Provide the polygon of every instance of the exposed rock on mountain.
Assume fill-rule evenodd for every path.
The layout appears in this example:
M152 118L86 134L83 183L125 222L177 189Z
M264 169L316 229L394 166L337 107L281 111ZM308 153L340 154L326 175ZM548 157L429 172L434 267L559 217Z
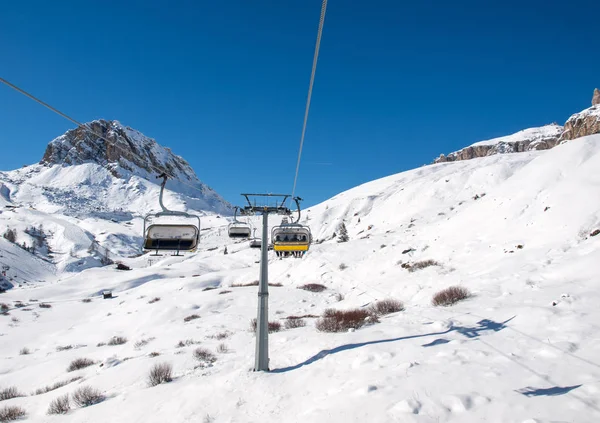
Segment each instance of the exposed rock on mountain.
M460 160L467 160L479 157L492 156L490 155L536 150L544 150L552 148L557 144L563 129L560 125L552 124L537 128L529 128L508 136L493 139L476 143L446 156L442 154L441 156L434 160L434 163L450 162Z
M565 124L564 131L561 137L561 141L571 140L585 136L600 133L600 104L596 104L591 107L573 115L569 118Z

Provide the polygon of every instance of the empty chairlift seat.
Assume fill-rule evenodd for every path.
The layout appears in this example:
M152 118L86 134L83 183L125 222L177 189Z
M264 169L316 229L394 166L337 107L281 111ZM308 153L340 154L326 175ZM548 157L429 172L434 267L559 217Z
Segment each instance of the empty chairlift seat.
M230 223L228 227L228 234L230 238L249 238L251 235L251 228L249 224L237 221L236 222Z
M193 250L197 247L199 239L199 231L197 226L189 224L151 224L147 229L145 235L145 241L144 248L148 250L167 250L188 251Z

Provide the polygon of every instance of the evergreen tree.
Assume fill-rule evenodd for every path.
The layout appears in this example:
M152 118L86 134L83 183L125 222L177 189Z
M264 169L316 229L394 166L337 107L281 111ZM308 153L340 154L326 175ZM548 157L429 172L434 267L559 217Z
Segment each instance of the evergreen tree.
M342 222L339 227L339 233L338 242L340 243L349 241L349 236L344 222Z
M7 229L5 233L3 235L4 238L10 242L15 243L16 241L16 231L12 229Z

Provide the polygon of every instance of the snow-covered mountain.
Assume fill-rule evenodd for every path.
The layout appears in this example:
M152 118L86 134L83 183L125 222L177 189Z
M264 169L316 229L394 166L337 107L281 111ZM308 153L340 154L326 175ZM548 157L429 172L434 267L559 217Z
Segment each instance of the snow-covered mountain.
M600 134L563 143L550 150L494 155L470 160L430 165L363 184L305 211L303 221L310 225L316 241L303 259L279 259L269 252L270 282L282 285L270 287L270 320L284 324L289 316L304 316L305 327L289 327L269 335L271 373L252 372L256 340L249 325L257 310L258 251L226 238L225 220L209 216L199 252L181 257L133 257L122 260L134 270L121 272L111 267L91 268L77 274L59 276L57 283L18 287L0 296L10 313L0 317L0 370L2 388L14 387L25 395L0 402L0 406L21 406L31 422L251 422L443 422L590 423L600 421L600 365L598 263L600 259ZM318 332L314 322L328 309L367 308L376 301L388 298L403 301L406 310L385 315L358 330L336 333ZM101 391L104 401L88 407L75 406L64 416L47 416L49 403L86 385ZM432 306L433 294L455 284L470 290L471 297L450 307ZM158 362L173 365L173 381L149 388L148 373ZM93 365L67 373L71 362L86 357ZM334 234L344 222L351 240L340 244ZM310 282L324 285L322 293L298 289ZM103 300L100 292L110 288L117 299ZM117 335L125 342L103 345ZM260 229L258 217L248 220ZM113 232L126 223L115 222Z
M100 264L105 253L114 257L127 256L140 253L142 221L146 214L160 210L158 199L161 179L155 178L159 172L170 174L164 201L169 209L189 211L205 216L231 214L231 206L209 187L202 183L186 161L142 134L115 121L99 120L86 124L89 130L82 127L70 131L50 142L40 163L14 170L0 173L0 234L12 229L16 236L15 242L28 248L40 244L30 256L32 260L43 259L57 266L51 277L65 270L72 272ZM43 232L39 241L28 233L40 228Z

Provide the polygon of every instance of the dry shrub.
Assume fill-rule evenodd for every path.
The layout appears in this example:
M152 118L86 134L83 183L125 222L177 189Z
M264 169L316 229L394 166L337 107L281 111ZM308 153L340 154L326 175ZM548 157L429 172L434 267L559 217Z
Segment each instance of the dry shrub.
M148 300L148 304L152 304L157 302L160 301L160 297L155 297L149 301Z
M164 362L153 366L148 376L148 385L152 387L160 384L167 383L172 381L172 364Z
M69 372L77 370L82 369L95 364L96 363L92 360L87 358L78 358L74 360L73 360L68 367L67 370Z
M24 396L24 394L20 393L16 387L11 387L0 390L0 401L1 401Z
M439 265L441 264L434 260L430 259L421 261L411 264L407 263L402 264L402 267L407 269L409 272L413 272L432 266L441 266Z
M56 414L67 414L70 409L70 402L69 393L59 397L53 400L50 404L48 409L47 414L51 415Z
M257 286L259 285L259 281L257 280L252 282L246 283L234 283L229 286L231 287L244 287Z
M84 303L91 303L92 301L93 300L89 298L85 298L81 300Z
M176 346L177 348L181 348L187 346L198 344L200 344L200 342L192 339L188 339L184 341L179 341L179 342Z
M106 346L106 343L105 342L101 342L97 344L97 348L98 347Z
M318 318L319 316L311 314L304 314L306 315L294 316L296 315L288 316L287 319L296 319L313 318Z
M106 397L97 389L93 388L89 386L82 386L74 391L72 395L73 402L79 407L85 407L93 405L102 402Z
M23 408L16 406L6 406L0 409L0 423L7 423L25 417L27 413Z
M56 347L57 352L59 352L72 349L74 347L71 345L68 345L64 346L60 346Z
M432 304L435 306L449 306L454 304L462 300L469 298L471 295L468 289L458 286L451 286L435 294L432 299Z
M302 327L306 326L306 324L304 320L299 318L295 318L293 319L286 319L285 324L284 322L285 329L290 329Z
M357 329L367 324L379 322L378 318L368 310L358 309L342 310L326 309L322 318L316 322L316 329L322 332L342 332L347 331L350 329Z
M152 337L151 338L143 339L139 340L134 343L134 347L135 349L139 349L145 346L150 342L156 338Z
M184 322L188 322L195 319L199 319L200 317L200 316L196 314L192 314L184 318Z
M306 290L312 292L322 292L327 289L327 287L321 284L314 283L310 283L298 287L298 289L301 289Z
M20 355L27 355L31 354L31 352L27 347L23 347L19 352Z
M217 360L216 356L212 352L207 349L203 348L198 348L196 349L195 349L193 354L195 359L203 363L213 363Z
M229 352L229 349L226 344L222 343L218 345L217 350L218 353L225 353Z
M221 332L214 335L208 337L213 339L220 340L226 339L231 335L230 333L225 331L226 332Z
M1 303L0 306L0 311L1 313L5 313L9 311L9 309L10 309L8 305L4 303Z
M52 385L47 386L43 388L38 388L33 395L40 395L60 388L67 385L68 384L79 380L83 377L79 376L75 377L68 380L62 381L57 382Z
M112 346L121 345L126 343L127 342L127 338L126 337L118 336L114 336L108 341L107 345Z
M339 270L344 270L348 268L348 266L346 264L342 263L339 266Z
M161 354L158 352L151 352L149 355L149 357L153 358L158 356Z
M41 308L52 308L52 305L50 304L44 303L40 303L39 306Z
M372 314L379 316L385 315L396 312L402 311L405 309L404 304L400 301L393 299L385 299L375 302L377 303L372 304L369 308Z
M220 295L225 294L233 292L229 290L223 290L218 293Z
M268 333L277 332L281 330L281 323L280 323L276 321L272 321L268 322ZM257 319L255 318L251 320L251 330L254 332L258 331L257 330Z

